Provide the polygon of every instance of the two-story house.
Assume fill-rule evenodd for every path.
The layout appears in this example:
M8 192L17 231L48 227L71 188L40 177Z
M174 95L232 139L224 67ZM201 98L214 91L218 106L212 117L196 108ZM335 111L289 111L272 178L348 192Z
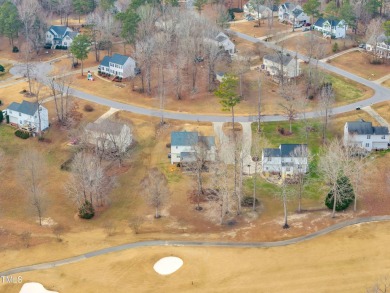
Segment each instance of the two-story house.
M269 17L272 17L273 12L272 11L270 8L264 5L260 5L252 4L250 1L243 6L243 10L245 15L251 15L253 18L258 19L265 19Z
M179 163L185 161L191 161L195 159L195 154L197 146L201 145L206 148L206 152L205 156L207 161L214 161L215 159L216 148L215 147L215 138L212 136L200 136L198 132L193 132L182 131L178 132L171 132L171 164Z
M21 128L31 128L34 132L38 132L46 129L49 127L49 123L48 110L43 106L36 103L29 102L24 100L22 103L13 102L8 106L7 111L7 115L9 115L9 122Z
M135 60L130 57L123 55L119 54L115 54L112 56L105 56L98 67L99 71L113 76L117 76L123 78L131 77L135 75L136 64Z
M112 121L106 119L100 122L88 123L85 129L86 138L89 143L96 146L99 150L107 150L111 149L122 152L126 151L130 146L132 142L133 138L131 128L127 125L123 123Z
M263 58L263 63L261 69L267 71L272 76L280 79L281 75L289 79L294 78L300 75L300 68L298 60L289 55L279 54L274 54L270 55L265 55Z
M308 149L306 144L282 144L277 148L265 148L262 153L262 169L263 173L267 176L271 173L276 173L280 174L283 178L287 176L292 176L298 173L308 173Z
M52 49L55 49L57 45L61 46L70 47L74 39L78 34L78 33L73 31L73 30L66 26L59 26L55 25L50 27L45 36L46 38L46 45L51 45Z
M278 11L278 18L280 22L286 21L287 22L294 25L295 24L306 23L310 21L310 17L305 13L300 5L296 5L292 3L287 2L280 5Z
M372 122L367 122L361 119L353 122L347 122L344 127L344 133L343 142L345 146L354 147L364 149L367 151L388 149L389 141L389 131L388 127L380 126L372 126Z
M381 34L377 39L370 38L366 45L366 50L372 52L382 58L390 58L390 38L388 38L383 34Z
M235 45L230 39L227 35L222 32L219 32L215 39L220 47L223 47L225 51L227 51L230 55L234 55L235 51Z
M329 36L333 38L345 38L348 27L344 20L329 19L319 18L315 23L313 26L313 29L323 33L324 36Z

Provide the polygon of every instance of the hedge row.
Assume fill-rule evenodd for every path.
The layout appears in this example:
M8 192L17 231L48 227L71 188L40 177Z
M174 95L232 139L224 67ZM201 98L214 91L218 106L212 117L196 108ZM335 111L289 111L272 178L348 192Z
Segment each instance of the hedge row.
M24 139L28 139L30 136L30 134L21 130L16 130L15 133L16 136L21 138Z

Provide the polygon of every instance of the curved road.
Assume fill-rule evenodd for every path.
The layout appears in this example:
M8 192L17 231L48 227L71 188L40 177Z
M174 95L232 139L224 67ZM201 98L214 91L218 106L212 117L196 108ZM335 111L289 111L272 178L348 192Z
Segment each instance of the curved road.
M371 98L346 105L338 107L332 109L332 115L343 113L355 110L358 107L363 107L384 101L390 100L390 89L341 69L324 62L311 59L312 63L318 62L318 66L324 69L342 76L373 89L375 92ZM145 108L128 104L117 102L83 92L72 88L72 94L77 97L86 100L114 108L149 116L160 117L162 116L162 112L158 109ZM231 121L231 117L229 115L225 116L221 115L206 115L193 113L179 112L163 111L164 118L191 121L214 122L227 122ZM272 49L279 49L279 46L269 42L262 41L248 35L237 32L233 32L239 37L254 43L260 43ZM281 115L262 115L261 120L265 122L287 120L287 118ZM236 116L235 118L237 122L252 122L257 121L257 115L248 115L246 116ZM306 118L312 118L320 116L320 113L314 111L306 113ZM308 61L308 57L298 53L297 56L300 60ZM292 51L287 51L293 56L297 53ZM303 118L302 114L299 118Z
M219 242L197 241L178 241L172 240L168 241L160 240L155 240L131 243L106 248L94 251L77 256L49 262L15 268L0 272L0 276L6 276L14 274L26 272L52 268L81 261L87 259L98 256L130 249L145 247L167 246L198 247L217 247L240 248L261 248L285 246L301 242L315 238L340 229L345 227L363 223L386 221L390 221L390 216L372 216L374 217L358 218L344 221L308 235L286 240L271 242Z

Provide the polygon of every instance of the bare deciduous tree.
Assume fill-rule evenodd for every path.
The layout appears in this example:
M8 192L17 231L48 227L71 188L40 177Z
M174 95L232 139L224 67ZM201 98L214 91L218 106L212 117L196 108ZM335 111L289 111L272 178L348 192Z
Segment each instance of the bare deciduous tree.
M38 218L40 226L42 224L42 220L45 208L46 202L45 197L45 193L43 188L43 184L46 178L45 173L46 175L47 168L44 157L41 153L33 149L22 151L20 156L18 166L20 177L23 181L22 187L24 186L30 202L35 213Z
M164 174L160 172L157 168L154 168L149 170L147 175L141 180L141 185L144 189L145 193L145 197L150 206L152 206L155 210L155 218L159 218L161 217L160 213L160 209L167 203L169 195L169 191L168 184L167 180Z

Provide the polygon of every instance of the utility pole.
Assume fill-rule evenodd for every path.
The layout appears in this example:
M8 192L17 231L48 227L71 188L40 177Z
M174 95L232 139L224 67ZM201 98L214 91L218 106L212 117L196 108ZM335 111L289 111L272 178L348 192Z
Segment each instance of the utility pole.
M259 88L258 97L258 120L257 131L259 134L261 130L260 126L261 116L261 80L259 75L258 80L258 90Z

